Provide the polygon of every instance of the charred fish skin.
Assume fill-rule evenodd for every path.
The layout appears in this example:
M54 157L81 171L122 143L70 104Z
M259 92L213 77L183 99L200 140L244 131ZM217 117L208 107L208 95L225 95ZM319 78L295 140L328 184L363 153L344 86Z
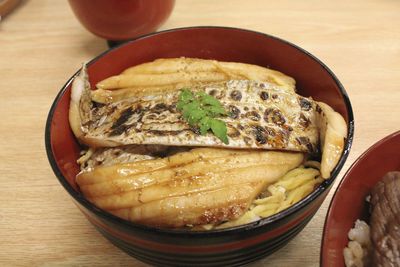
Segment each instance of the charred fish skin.
M90 84L86 66L84 63L80 72L74 79L71 86L71 94L69 112L69 121L71 129L75 136L81 144L86 145L90 147L111 147L119 145L108 140L100 140L96 138L91 138L88 134L89 130L88 126L92 124L97 118L95 111L96 111L97 107L96 103L92 101Z
M144 160L153 159L170 155L189 149L188 147L181 148L179 147L172 147L156 145L129 145L127 146L112 147L108 147L93 149L95 148L90 148L81 152L81 156L77 162L80 166L81 171L84 172L90 171L97 167L102 166L110 166L123 163L140 161Z
M221 119L227 124L229 140L229 145L224 144L212 134L200 135L181 118L181 113L176 109L176 105L180 91L167 92L166 94L149 94L140 99L128 99L123 101L95 106L90 110L90 120L86 125L85 138L95 142L99 140L97 146L113 146L133 144L152 144L190 146L210 146L240 148L276 149L316 153L318 142L318 132L314 110L316 105L312 100L295 94L270 83L245 80L229 80L231 81L197 86L189 89L193 91L203 91L218 98L230 115ZM82 113L88 112L82 109Z
M87 131L84 127L90 120L90 116L92 112L92 105L90 90L90 85L88 79L87 69L84 63L80 72L74 79L72 84L70 104L69 113L69 122L72 130L74 134L78 139L82 139Z

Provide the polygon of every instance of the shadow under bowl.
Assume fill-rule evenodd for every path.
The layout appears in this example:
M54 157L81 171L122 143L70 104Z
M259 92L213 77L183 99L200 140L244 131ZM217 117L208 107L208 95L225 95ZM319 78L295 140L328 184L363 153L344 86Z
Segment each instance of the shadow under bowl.
M237 266L257 260L273 252L283 246L303 228L319 208L348 156L353 136L353 115L351 105L345 90L333 73L319 60L304 50L284 40L261 33L236 28L218 27L192 27L165 31L145 36L109 50L87 63L91 86L109 76L118 74L128 67L161 58L190 57L249 63L276 69L294 78L297 83L297 89L300 94L328 103L345 118L349 130L343 154L330 179L326 180L304 199L278 214L241 226L226 229L195 232L184 230L160 229L133 223L114 216L98 208L84 198L75 182L75 176L80 170L76 162L81 149L70 129L68 121L68 112L72 81L78 72L68 80L55 99L48 116L45 135L48 158L56 176L71 196L78 207L92 224L111 242L131 255L145 262L162 266Z

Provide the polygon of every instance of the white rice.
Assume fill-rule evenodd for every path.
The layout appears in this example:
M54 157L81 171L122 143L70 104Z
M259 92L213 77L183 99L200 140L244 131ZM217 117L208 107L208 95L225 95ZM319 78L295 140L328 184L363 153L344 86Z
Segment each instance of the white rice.
M368 265L370 246L371 248L370 233L370 228L367 223L361 220L357 220L354 227L349 231L348 235L349 241L347 246L344 250L343 253L346 267L363 267Z

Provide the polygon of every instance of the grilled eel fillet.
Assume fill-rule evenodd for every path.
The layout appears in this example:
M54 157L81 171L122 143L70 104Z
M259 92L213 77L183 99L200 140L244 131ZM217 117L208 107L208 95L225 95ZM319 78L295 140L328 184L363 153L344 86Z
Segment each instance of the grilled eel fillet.
M221 119L227 123L229 141L229 145L224 144L212 134L200 135L181 118L181 114L176 107L180 90L164 93L150 93L139 98L131 98L114 103L96 105L90 98L90 88L80 89L82 98L72 96L72 104L79 103L78 109L80 122L79 128L74 131L78 138L83 143L93 147L108 147L132 144L149 144L191 146L214 146L234 148L264 148L308 152L316 152L318 140L318 130L316 126L315 104L311 100L286 91L268 83L261 83L245 80L232 80L227 82L217 83L190 88L195 91L203 91L218 98L230 115Z
M146 94L141 94L140 98L132 97L123 101L112 103L100 104L92 101L90 86L85 68L83 68L79 76L75 78L72 87L69 118L72 130L80 142L91 147L113 147L123 145L134 144L180 146L204 146L234 148L271 149L315 153L320 141L322 152L321 173L324 178L328 178L339 159L343 150L347 129L344 119L327 105L299 95L278 86L265 82L258 82L246 80L234 80L197 86L189 89L196 91L203 91L216 97L229 112L229 116L221 119L227 123L229 144L225 145L212 134L200 135L185 122L181 118L181 114L177 112L176 107L179 91L169 91L165 93L151 91Z
M152 226L173 228L189 225L199 225L211 223L219 223L238 218L246 212L254 199L269 184L274 182L290 170L302 163L304 157L302 153L206 148L197 148L190 151L178 153L170 157L104 166L99 166L88 171L82 172L77 176L76 180L85 197L99 207L115 215L128 220Z
M95 85L99 90L94 91L93 98L103 103L112 101L113 102L127 98L132 96L136 96L142 92L143 87L146 87L146 91L151 88L153 90L161 90L164 92L178 89L198 83L219 82L230 80L248 80L265 81L279 86L288 91L295 92L295 83L294 79L280 72L256 65L233 62L223 62L221 61L182 57L180 58L163 58L150 62L131 67L125 70L119 75L108 77Z

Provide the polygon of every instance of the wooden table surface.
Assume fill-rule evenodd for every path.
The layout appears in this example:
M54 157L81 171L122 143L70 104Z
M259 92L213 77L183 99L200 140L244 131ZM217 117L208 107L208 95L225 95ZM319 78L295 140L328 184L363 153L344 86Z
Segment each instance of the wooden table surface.
M44 130L47 114L54 98L67 79L79 68L81 62L86 61L107 49L105 41L94 36L81 27L73 15L66 1L43 0L37 1L24 1L16 10L0 22L0 168L2 176L0 180L0 266L148 266L125 254L105 240L88 222L72 202L70 197L56 179L48 163L44 146ZM354 109L356 130L352 150L341 174L335 182L336 187L344 173L359 155L375 142L400 128L400 0L319 1L315 0L293 1L241 0L178 0L174 12L162 29L199 25L215 25L239 27L268 33L295 43L315 55L330 67L340 79L349 94ZM251 266L318 266L322 231L326 212L332 195L333 189L317 214L302 232L283 249Z

